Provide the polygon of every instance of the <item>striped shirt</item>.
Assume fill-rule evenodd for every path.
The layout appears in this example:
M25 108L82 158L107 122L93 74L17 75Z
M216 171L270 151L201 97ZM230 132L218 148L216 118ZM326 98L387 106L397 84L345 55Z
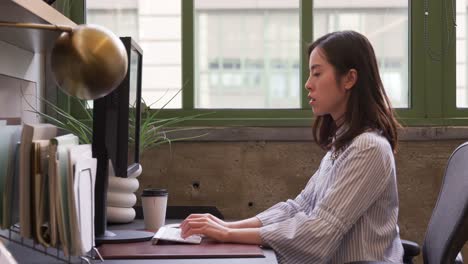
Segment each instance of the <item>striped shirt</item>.
M263 243L273 248L278 258L279 263L344 263L354 261L375 260L402 263L403 250L399 235L397 223L398 215L398 200L394 156L389 142L377 132L365 132L354 139L336 158L332 160L332 151L328 152L322 160L319 168L309 181L304 189L295 199L279 203L256 216L264 224L260 229L260 233Z

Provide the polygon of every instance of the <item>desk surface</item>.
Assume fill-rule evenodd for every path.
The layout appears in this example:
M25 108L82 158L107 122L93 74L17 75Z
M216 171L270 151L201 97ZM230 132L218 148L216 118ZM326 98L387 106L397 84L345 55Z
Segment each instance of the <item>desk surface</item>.
M157 263L180 264L187 264L191 263L198 264L215 264L219 263L248 264L277 264L276 256L273 250L269 249L263 249L264 254L266 258L231 258L191 259L156 259L134 260L106 260L105 263L115 264L146 263L152 263L159 264ZM109 230L116 229L116 230L120 229L122 230L127 229L131 226L133 228L142 228L144 224L143 225L143 220L136 220L130 225L116 225L112 225L108 227ZM183 220L167 220L166 224L178 223Z
M241 264L277 264L275 253L270 249L262 249L266 258L227 258L195 259L146 259L112 260L105 260L104 264L124 264L139 263L144 264L148 263L155 264L199 264L220 264L224 263ZM64 262L55 258L46 255L15 243L9 242L7 246L19 264L23 263L34 264L63 264ZM135 220L132 224L126 225L113 225L108 227L109 230L115 229L119 229L123 230L128 229L141 229L143 226L143 220ZM48 249L49 253L55 254L56 249ZM178 222L176 220L168 221L168 223ZM81 263L77 262L73 259L71 259L72 263ZM43 251L39 245L38 250Z

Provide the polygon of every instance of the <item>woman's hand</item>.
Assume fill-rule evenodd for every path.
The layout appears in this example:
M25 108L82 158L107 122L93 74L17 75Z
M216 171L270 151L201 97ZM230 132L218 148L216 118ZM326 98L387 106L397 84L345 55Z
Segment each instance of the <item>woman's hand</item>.
M230 228L228 227L228 223L210 214L192 214L184 220L180 226L181 230L181 236L184 238L195 234L207 236L219 241L224 242L229 242L229 234Z
M255 244L259 245L262 244L259 227L261 227L261 222L255 217L235 222L226 222L210 214L192 214L183 221L180 226L181 230L181 236L184 238L195 234L208 236L209 237L222 242L229 242L251 244Z
M208 213L204 214L192 214L187 217L186 220L191 219L197 219L206 217L207 218L212 220L222 226L226 227L230 227L228 222L226 222Z

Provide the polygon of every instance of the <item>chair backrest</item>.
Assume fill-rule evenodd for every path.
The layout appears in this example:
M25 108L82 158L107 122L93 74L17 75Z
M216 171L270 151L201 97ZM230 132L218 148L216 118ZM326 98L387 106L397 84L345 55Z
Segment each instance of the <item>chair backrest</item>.
M453 263L459 251L460 251L468 237L468 161L468 142L465 142L454 151L448 161L441 189L428 226L423 246L423 253L424 263L429 264L435 263L440 264Z

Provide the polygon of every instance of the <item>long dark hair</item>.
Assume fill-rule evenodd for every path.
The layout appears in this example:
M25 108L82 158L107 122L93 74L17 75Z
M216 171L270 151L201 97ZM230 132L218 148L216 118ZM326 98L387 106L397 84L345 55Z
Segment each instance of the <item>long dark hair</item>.
M394 112L385 91L379 74L376 57L372 46L366 37L361 34L354 31L340 31L327 34L321 37L308 46L308 58L315 48L319 48L330 64L334 67L336 80L337 80L351 69L355 69L358 74L357 81L351 89L346 111L344 117L344 124L348 126L347 130L333 141L337 128L335 123L331 115L316 116L313 128L313 132L314 140L324 149L328 150L332 148L339 149L351 142L355 137L369 129L381 131L383 136L389 141L393 151L396 151L398 137L397 133L397 129L400 125L394 116Z

